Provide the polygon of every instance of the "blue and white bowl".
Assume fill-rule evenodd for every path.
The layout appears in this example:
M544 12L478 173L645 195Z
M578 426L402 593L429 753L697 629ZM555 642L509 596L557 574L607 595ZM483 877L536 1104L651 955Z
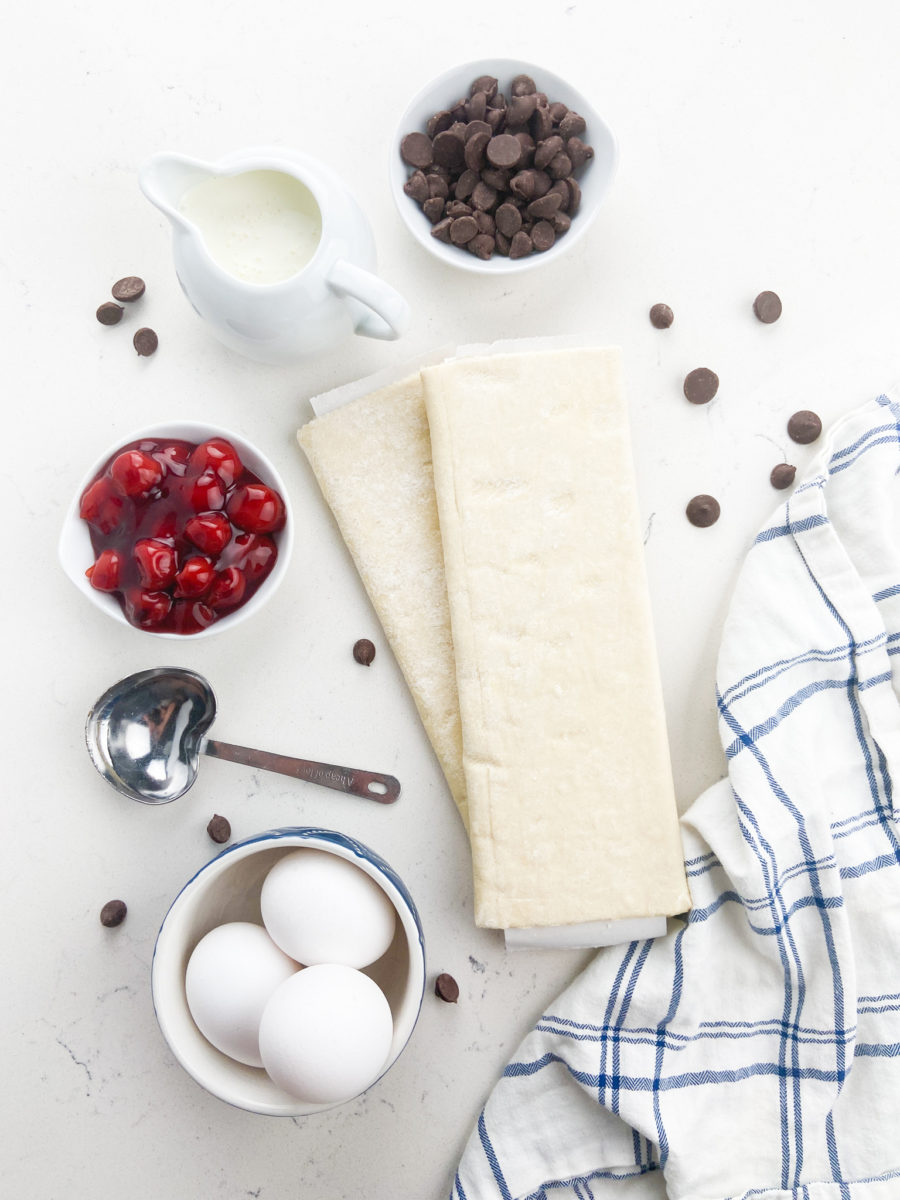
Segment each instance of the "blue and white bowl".
M233 845L205 865L180 891L163 921L155 945L151 974L152 997L160 1029L174 1056L194 1080L213 1095L241 1109L271 1116L302 1116L336 1107L335 1103L317 1104L300 1101L279 1088L262 1069L246 1066L221 1053L203 1037L190 1015L185 992L185 973L193 948L212 928L230 921L249 921L261 924L260 891L265 875L279 858L301 847L320 849L348 860L372 877L386 893L397 911L397 932L386 954L364 971L383 989L393 1014L394 1036L382 1076L398 1058L415 1028L423 998L425 979L424 939L420 918L408 890L392 868L371 849L343 833L317 828L292 827L270 830Z

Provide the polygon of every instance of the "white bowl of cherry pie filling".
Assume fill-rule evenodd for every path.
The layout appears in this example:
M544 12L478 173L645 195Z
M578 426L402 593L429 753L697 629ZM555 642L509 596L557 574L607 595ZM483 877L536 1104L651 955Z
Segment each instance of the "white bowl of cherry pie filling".
M119 622L160 637L193 639L224 631L252 615L272 596L288 567L293 539L292 514L283 481L269 458L239 434L205 423L174 421L141 429L104 452L86 474L67 513L59 544L59 558L68 577L93 604Z

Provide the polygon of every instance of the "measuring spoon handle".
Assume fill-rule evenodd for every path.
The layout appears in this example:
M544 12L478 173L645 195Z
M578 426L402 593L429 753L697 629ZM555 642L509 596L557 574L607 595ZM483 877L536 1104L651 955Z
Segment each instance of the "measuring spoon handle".
M393 776L271 753L207 738L202 747L204 753L212 757L297 778L384 804L393 803L399 797L401 786L398 780Z

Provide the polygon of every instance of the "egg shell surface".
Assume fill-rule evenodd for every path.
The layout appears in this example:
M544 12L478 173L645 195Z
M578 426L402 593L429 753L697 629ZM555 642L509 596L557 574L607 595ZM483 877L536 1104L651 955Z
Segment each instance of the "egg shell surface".
M271 997L263 1013L259 1031L259 1047L265 1069L274 1082L290 1094L306 1102L325 1103L346 1101L360 1094L378 1078L391 1050L393 1024L389 1004L380 988L362 972L338 963L309 966L281 984Z
M262 885L260 901L263 921L273 941L288 955L307 966L330 962L361 969L385 954L393 939L396 925L396 912L389 898L376 881L348 860L320 849L302 848L284 856L269 871Z
M277 988L300 970L300 965L278 948L262 926L248 922L232 922L215 927L199 941L188 962L185 978L186 999L194 1021L205 1038L221 1052L242 1063L256 1067L264 1066L259 1050L259 1026L264 1008Z

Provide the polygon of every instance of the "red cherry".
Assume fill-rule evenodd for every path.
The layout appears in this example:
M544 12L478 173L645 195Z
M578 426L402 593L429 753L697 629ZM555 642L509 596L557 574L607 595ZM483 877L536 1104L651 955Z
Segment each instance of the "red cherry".
M229 564L239 567L247 577L248 582L258 582L267 575L274 565L277 557L277 548L273 539L269 536L244 533L235 537L228 551Z
M221 609L230 608L241 603L246 589L246 577L241 569L235 566L230 566L217 574L206 601L211 609Z
M216 615L205 602L185 599L175 601L172 611L172 617L171 626L177 634L192 634L198 632L216 621Z
M209 559L201 556L192 556L185 561L176 578L175 597L198 598L207 592L215 576L215 570Z
M197 513L205 511L222 509L225 503L225 488L221 480L212 471L205 471L196 478L191 488L190 495L190 506Z
M261 483L251 483L237 487L229 498L226 510L233 523L245 531L258 534L275 532L283 528L286 520L286 512L283 500L275 490Z
M216 559L231 539L232 531L230 523L222 512L212 512L192 517L185 524L184 531L187 538L206 554Z
M118 527L123 516L124 498L109 478L101 477L88 487L82 496L80 506L80 517L101 533L108 534Z
M211 472L217 475L222 481L226 488L230 488L245 470L236 449L224 438L214 438L202 443L191 453L190 466L200 473Z
M140 450L127 450L119 454L113 461L109 469L110 475L126 495L133 498L145 495L162 480L163 468L154 458Z
M121 557L117 551L110 549L105 549L100 554L93 565L87 569L85 573L91 584L95 589L105 592L115 592L119 586L121 562Z
M144 588L155 589L164 589L170 587L176 576L177 564L175 552L172 546L164 542L151 538L137 540L134 547L134 558L137 564L141 584Z
M131 624L144 628L151 628L161 623L168 615L172 606L171 597L164 591L135 588L128 591L125 600L126 617Z
M144 527L147 537L163 541L174 539L178 528L178 513L173 509L160 509L147 508L146 513L146 523Z

